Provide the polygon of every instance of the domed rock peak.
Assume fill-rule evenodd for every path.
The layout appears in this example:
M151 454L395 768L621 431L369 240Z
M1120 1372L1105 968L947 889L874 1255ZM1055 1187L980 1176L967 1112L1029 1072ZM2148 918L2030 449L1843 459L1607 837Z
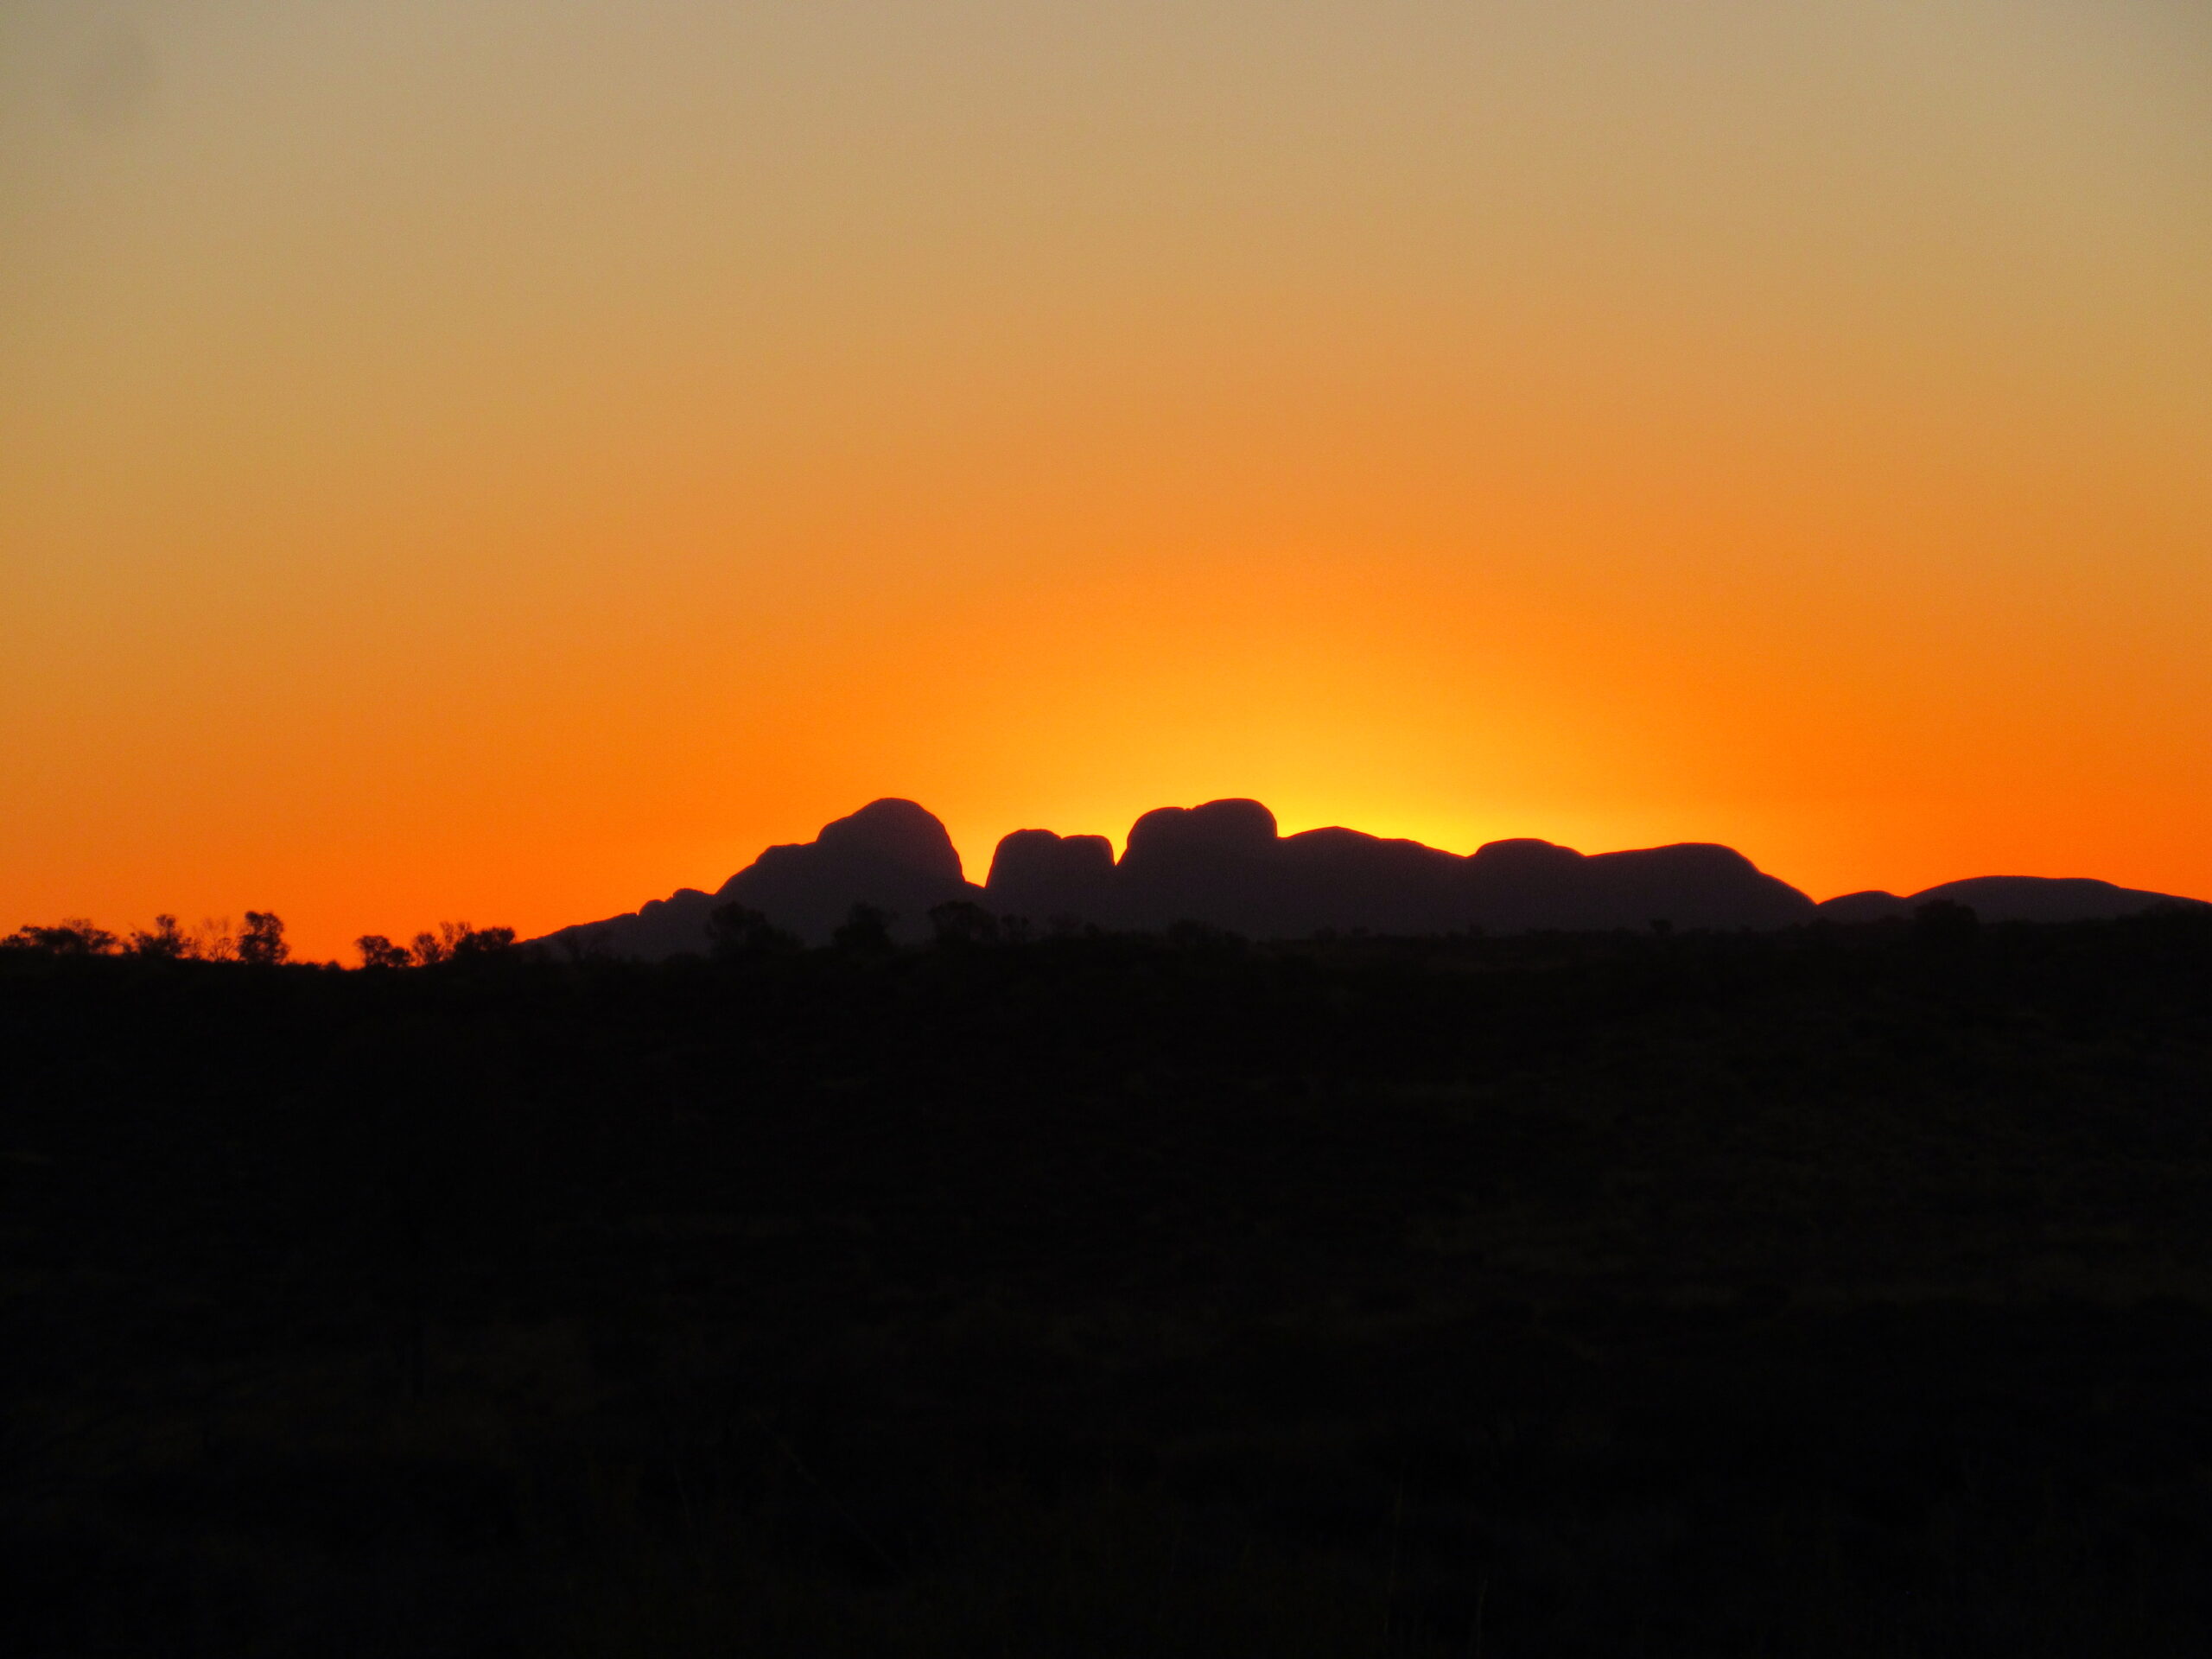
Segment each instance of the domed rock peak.
M1049 830L1028 829L1012 831L999 842L985 887L995 894L1011 887L1071 880L1084 880L1101 884L1111 879L1114 861L1110 843L1103 836L1083 835L1063 836Z
M924 807L906 798L880 798L850 815L823 826L814 844L833 854L866 855L944 880L960 883L964 878L960 858L943 823Z
M1059 836L1047 830L1014 830L999 842L985 886L990 902L1006 912L1042 919L1070 917L1100 924L1112 919L1111 892L1116 874L1111 844L1104 836L1093 835Z
M1278 843L1278 826L1274 813L1261 802L1244 798L1229 798L1209 802L1193 808L1166 807L1145 813L1129 831L1122 863L1141 866L1155 858L1190 852L1264 854Z

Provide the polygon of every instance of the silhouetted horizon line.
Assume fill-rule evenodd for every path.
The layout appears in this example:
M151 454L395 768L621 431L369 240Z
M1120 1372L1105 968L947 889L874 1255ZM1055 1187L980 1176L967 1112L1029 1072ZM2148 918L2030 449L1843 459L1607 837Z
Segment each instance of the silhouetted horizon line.
M540 940L652 958L705 948L711 912L734 903L810 944L827 942L858 904L883 913L893 937L918 938L931 911L957 903L1052 927L1148 931L1190 921L1255 938L1302 938L1332 932L1408 936L1493 931L1776 928L1817 919L1870 922L1942 900L1964 906L1988 921L2104 919L2165 905L2198 906L2205 901L2082 877L1975 875L1904 895L1870 887L1817 901L1723 843L1694 841L1590 855L1534 836L1494 840L1465 855L1334 825L1282 835L1273 812L1259 801L1240 797L1152 810L1135 820L1118 855L1106 836L1020 828L1000 837L983 882L972 883L943 823L917 801L887 796L823 826L812 842L773 844L712 892L686 887L624 914L553 930Z

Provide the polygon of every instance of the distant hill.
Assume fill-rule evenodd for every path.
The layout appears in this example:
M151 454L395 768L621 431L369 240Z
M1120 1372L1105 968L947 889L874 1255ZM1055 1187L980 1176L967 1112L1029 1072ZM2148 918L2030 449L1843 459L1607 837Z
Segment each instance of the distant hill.
M894 938L926 938L931 908L963 899L1001 917L1022 916L1038 931L1090 925L1113 931L1158 931L1187 920L1260 938L1302 938L1329 931L1407 936L1462 931L1768 929L1822 919L1856 923L1904 916L1935 899L1969 905L1985 920L2059 921L2115 917L2179 900L2091 880L1993 876L1948 884L1905 899L1885 893L1851 893L1820 905L1726 847L1697 842L1589 855L1538 839L1492 842L1468 856L1337 827L1281 836L1273 813L1257 800L1228 799L1146 812L1132 828L1118 861L1106 836L1020 829L1001 840L984 885L969 883L943 823L913 801L883 798L826 826L812 842L773 846L711 894L689 887L629 914L559 930L546 942L651 960L705 948L708 914L734 900L812 944L824 944L857 902L891 912Z
M1273 813L1258 801L1232 799L1146 813L1133 827L1119 864L1104 861L1104 840L1022 830L1002 843L986 889L991 901L1045 920L1058 916L1116 928L1155 929L1191 918L1258 938L1305 937L1324 930L1416 935L1481 927L1489 930L1645 928L1656 919L1681 927L1769 927L1810 918L1813 901L1724 846L1686 845L1591 856L1537 840L1492 842L1469 857L1336 827L1280 836Z
M927 911L947 901L985 899L984 891L965 881L959 856L941 822L914 802L886 798L825 826L812 842L774 845L712 893L683 888L665 899L648 901L639 912L563 929L547 937L547 943L652 960L705 949L708 916L719 906L734 902L757 911L810 944L824 944L857 902L875 906L893 914L894 937L913 939L927 936Z
M1946 883L1904 898L1881 890L1856 893L1829 899L1818 907L1821 916L1841 922L1864 922L1909 916L1920 906L1938 900L1966 905L1984 921L2051 923L2114 918L2169 904L2193 905L2199 901L2142 890L2129 889L2092 879L1987 876Z

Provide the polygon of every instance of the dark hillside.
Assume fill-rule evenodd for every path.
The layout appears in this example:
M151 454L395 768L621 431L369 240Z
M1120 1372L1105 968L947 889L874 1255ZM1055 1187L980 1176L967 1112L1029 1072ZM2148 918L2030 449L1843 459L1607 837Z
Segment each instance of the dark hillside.
M1918 925L1249 946L1211 932L641 964L495 957L380 972L2 956L0 1541L16 1584L0 1606L0 1649L35 1654L2196 1654L2212 1617L2212 924L2198 914L1997 928L1936 912Z

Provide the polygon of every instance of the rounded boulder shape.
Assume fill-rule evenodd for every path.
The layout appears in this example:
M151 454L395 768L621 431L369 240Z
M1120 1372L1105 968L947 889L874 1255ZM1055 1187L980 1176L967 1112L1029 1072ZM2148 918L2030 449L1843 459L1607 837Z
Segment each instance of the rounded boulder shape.
M1585 862L1584 855L1575 850L1537 838L1520 837L1487 842L1468 857L1470 864L1483 874L1520 878L1574 870Z
M960 859L943 823L918 803L900 798L883 798L874 802L849 816L823 826L815 845L837 855L860 855L957 884L964 879Z
M1265 854L1278 842L1277 821L1270 810L1256 800L1229 798L1188 809L1169 807L1149 811L1137 820L1128 836L1122 862L1142 865L1155 859L1192 852Z
M990 903L1003 912L1045 919L1069 917L1092 923L1112 920L1115 869L1110 843L1102 836L1083 835L1064 837L1043 830L1021 830L1008 834L997 847L986 886Z
M1113 864L1110 843L1102 836L1081 835L1064 837L1045 830L1020 830L1005 836L998 844L986 885L990 892L1067 882L1103 883L1110 878Z

